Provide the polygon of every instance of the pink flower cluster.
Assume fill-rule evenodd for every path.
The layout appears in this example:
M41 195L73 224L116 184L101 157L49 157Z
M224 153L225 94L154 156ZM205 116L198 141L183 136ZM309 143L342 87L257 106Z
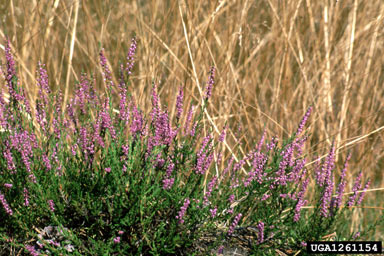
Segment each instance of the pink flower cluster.
M0 192L0 202L2 203L3 207L5 210L7 214L12 215L13 215L13 211L12 210L8 204L6 200L4 195Z
M235 218L232 223L228 231L228 235L231 235L234 231L240 220L242 216L242 215L240 212Z
M188 207L190 203L190 200L187 198L186 198L183 205L178 213L178 216L177 214L176 219L178 219L180 224L183 224L184 223L184 219L183 219L187 210Z

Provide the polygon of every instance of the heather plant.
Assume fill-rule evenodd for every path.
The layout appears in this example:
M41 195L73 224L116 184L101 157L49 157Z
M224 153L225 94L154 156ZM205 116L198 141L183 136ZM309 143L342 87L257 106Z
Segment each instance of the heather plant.
M0 199L2 206L0 210L0 244L10 252L16 248L32 255L45 253L83 255L160 255L173 254L184 255L216 253L226 245L236 243L248 249L251 254L273 255L275 248L288 253L303 250L306 242L323 240L330 234L336 234L331 238L339 240L356 238L356 234L350 234L345 227L350 210L361 203L365 194L358 191L368 189L369 183L361 184L361 172L354 182L352 196L345 197L348 156L339 179L335 174L335 146L331 147L326 158L317 160L313 170L306 167L307 157L302 148L309 135L303 131L313 107L309 107L297 129L290 138L280 141L275 137L268 141L265 132L250 152L236 162L234 155L227 159L225 168L216 172L213 167L225 153L218 150L226 137L226 126L216 140L212 131L204 133L201 125L204 112L215 84L215 68L211 67L200 112L195 114L196 106L184 113L183 105L183 86L179 90L176 103L176 120L171 120L166 107L161 106L156 83L151 84L152 109L148 117L138 106L129 91L129 77L133 70L137 41L133 38L126 62L120 65L118 85L113 81L104 50L100 51L100 64L107 96L101 98L94 89L98 81L93 77L82 73L74 96L63 111L61 91L53 96L44 64L38 63L38 76L39 98L35 103L33 111L18 80L9 40L6 47L6 61L2 71L10 97L8 103L0 96L0 123L3 130L0 134ZM306 192L312 180L317 194L313 202L308 202ZM187 116L185 123L181 122L183 114ZM114 95L114 87L119 95Z

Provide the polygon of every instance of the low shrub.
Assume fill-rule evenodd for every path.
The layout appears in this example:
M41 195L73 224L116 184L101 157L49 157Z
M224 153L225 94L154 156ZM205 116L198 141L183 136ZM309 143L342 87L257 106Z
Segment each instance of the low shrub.
M306 167L307 159L302 147L310 135L304 132L304 126L312 110L310 106L294 134L280 143L276 136L267 141L266 132L252 150L237 162L234 155L228 159L224 170L215 169L225 153L218 150L225 139L227 125L216 139L212 131L203 136L201 121L215 81L215 68L211 68L202 105L197 113L194 106L185 114L183 107L183 87L178 91L175 120L171 120L165 107L161 107L156 84L152 85L152 110L149 117L144 115L129 92L129 76L132 72L137 42L133 39L126 63L120 66L119 84L114 84L103 50L100 51L100 63L108 97L99 97L94 89L97 81L86 74L82 74L73 97L63 111L61 91L52 94L44 64L38 63L39 98L33 112L18 79L9 41L6 46L6 64L2 68L5 84L10 96L8 101L0 96L0 119L2 131L0 135L0 200L3 206L0 210L0 245L6 254L19 249L34 256L45 253L83 255L162 255L173 254L184 255L216 253L228 245L235 243L247 249L250 253L270 255L277 249L286 253L294 253L303 250L306 242L324 240L325 236L332 234L335 240L356 239L346 228L351 207L361 204L369 182L361 184L361 172L354 182L353 196L344 197L348 156L340 178L335 178L335 146L331 147L326 158L317 160L313 170ZM306 197L306 192L313 179L317 196L310 203ZM119 94L114 96L112 88L116 88ZM181 122L183 114L187 115L185 123ZM113 98L119 98L117 106Z

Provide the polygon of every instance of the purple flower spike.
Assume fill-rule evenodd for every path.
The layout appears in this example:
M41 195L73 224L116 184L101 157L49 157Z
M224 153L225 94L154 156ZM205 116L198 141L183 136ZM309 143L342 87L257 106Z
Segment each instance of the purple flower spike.
M264 223L260 221L257 225L258 231L257 243L260 244L264 241Z
M323 186L325 182L326 183L327 183L331 176L331 172L334 168L335 164L335 148L334 143L333 143L329 152L324 163L323 164L321 170L319 169L317 169L316 174L317 172L316 179L317 183L319 186Z
M309 107L306 112L303 118L300 123L298 128L296 132L296 136L299 136L303 130L304 127L306 122L307 122L307 120L311 113L312 109L312 107Z
M48 105L48 99L44 92L49 95L50 91L50 90L48 82L48 77L47 72L45 68L45 64L38 63L39 67L39 77L37 81L39 88L39 93L38 91L40 101L37 102L36 107L36 118L40 126L43 130L45 133L47 130L47 120L46 109Z
M218 254L223 254L224 250L224 246L222 244L218 249Z
M10 41L8 37L7 43L5 48L6 64L7 71L6 72L4 75L6 78L7 85L9 92L10 96L14 99L16 99L17 98L15 90L15 87L12 81L15 76L16 78L16 73L15 62L13 56L11 52Z
M13 184L10 184L6 183L5 182L4 187L8 188L8 189L13 187Z
M367 189L368 189L371 182L370 178L366 183L364 187L363 192L361 192L356 204L356 205L360 205L361 204L364 197Z
M38 256L41 254L37 251L36 251L34 246L28 245L24 247L26 248L25 249L33 256Z
M234 231L240 220L242 216L242 215L240 212L235 218L230 227L228 231L228 235L231 235Z
M179 220L179 224L183 224L184 222L183 216L184 217L188 207L190 203L190 201L187 197L184 201L184 205L181 208L178 214L179 215L175 218Z
M333 176L327 179L327 183L321 199L320 212L321 215L326 218L329 214L329 209L331 202L331 198L333 190L334 182L334 178Z
M128 75L130 75L134 65L134 57L136 52L137 44L136 38L132 38L131 44L127 57L126 72L127 70Z
M0 202L2 203L3 207L8 215L12 216L13 215L13 211L12 210L8 204L6 200L4 195L0 192Z
M353 206L353 205L355 202L358 192L357 192L361 187L361 186L360 182L362 177L362 173L361 171L355 181L354 185L352 189L353 194L354 193L352 196L351 195L347 204L349 207Z
M168 179L164 179L163 182L163 188L164 190L168 190L171 189L171 188L174 183L174 178L170 178Z
M304 206L307 202L307 200L304 200L304 195L307 189L309 181L309 178L307 178L302 184L302 188L298 194L298 201L296 206L295 209L294 221L296 222L299 221L300 217L300 213L302 206Z
M110 88L114 86L114 84L112 80L111 72L107 64L107 60L104 54L104 49L101 49L99 56L100 56L100 64L102 68L103 78L104 76L104 81L108 89L112 89Z
M225 125L219 137L219 142L223 142L224 140L226 135L226 131L228 127L229 126Z
M52 212L54 212L55 211L54 204L53 200L48 200L49 207Z
M206 146L207 148L208 143L211 139L212 138L210 134L208 134L203 140L201 148L197 155L197 161L195 169L195 172L198 174L204 174L205 172L208 168L213 158L212 156L213 152L210 156L207 156L207 151L210 151L208 150L212 149L212 144L209 145L207 150L205 150Z
M209 79L207 85L205 98L203 99L208 100L211 96L212 88L215 81L214 82L215 76L215 67L212 66L210 70L210 74Z
M215 209L210 209L211 216L213 219L216 215L217 213L217 207L213 208Z
M183 91L183 87L181 86L180 85L179 92L179 93L177 97L176 106L177 113L176 114L176 119L179 120L182 114L183 108L183 95L184 95Z
M204 196L204 205L208 205L209 203L209 198L211 195L213 189L216 183L217 179L217 178L215 175L210 182L209 182L207 190Z
M336 206L337 210L338 209L341 207L342 201L342 196L344 192L346 184L346 178L345 180L347 167L348 165L348 161L350 160L351 156L351 154L349 153L344 163L344 167L341 173L340 182L337 189Z
M27 187L26 189L25 187L23 192L24 196L24 202L25 200L24 204L25 206L29 206L29 195Z
M183 134L184 137L185 135L190 133L189 127L190 129L190 124L192 117L195 107L193 104L190 108L190 109L188 113L187 118L185 122Z
M120 243L121 238L120 237L116 237L113 239L114 243Z

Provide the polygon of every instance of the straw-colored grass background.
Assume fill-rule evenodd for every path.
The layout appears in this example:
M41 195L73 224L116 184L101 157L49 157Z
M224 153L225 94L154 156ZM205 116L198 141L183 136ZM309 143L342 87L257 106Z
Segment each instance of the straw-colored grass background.
M338 174L349 149L353 153L347 176L350 181L347 188L348 193L352 187L351 177L356 177L360 169L364 174L364 181L371 176L372 184L362 208L354 209L351 231L356 231L377 218L384 211L384 181L383 177L384 159L383 135L384 123L383 103L384 99L384 26L384 1L342 0L294 0L290 1L264 0L197 1L193 0L143 1L10 0L0 1L0 53L4 53L5 35L9 36L16 59L21 85L26 87L31 103L37 98L36 77L36 67L39 60L46 63L51 86L55 90L61 88L65 95L66 104L74 91L74 82L79 79L81 71L101 77L98 56L100 46L105 48L105 53L117 77L119 61L124 61L133 35L137 35L139 41L136 64L131 79L131 91L147 114L150 110L150 92L152 80L158 82L162 104L168 104L173 117L178 85L183 85L185 89L185 112L190 106L190 101L199 104L208 76L209 66L214 65L217 69L217 77L209 107L204 117L206 132L212 124L216 137L227 120L230 130L226 143L226 160L231 151L237 152L235 136L241 124L240 152L247 153L265 129L269 138L274 135L285 138L294 131L309 105L314 105L314 111L306 128L312 134L305 150L311 155L325 155L334 140L337 147ZM378 227L374 239L384 240L383 227ZM98 89L104 93L103 84L98 82Z

